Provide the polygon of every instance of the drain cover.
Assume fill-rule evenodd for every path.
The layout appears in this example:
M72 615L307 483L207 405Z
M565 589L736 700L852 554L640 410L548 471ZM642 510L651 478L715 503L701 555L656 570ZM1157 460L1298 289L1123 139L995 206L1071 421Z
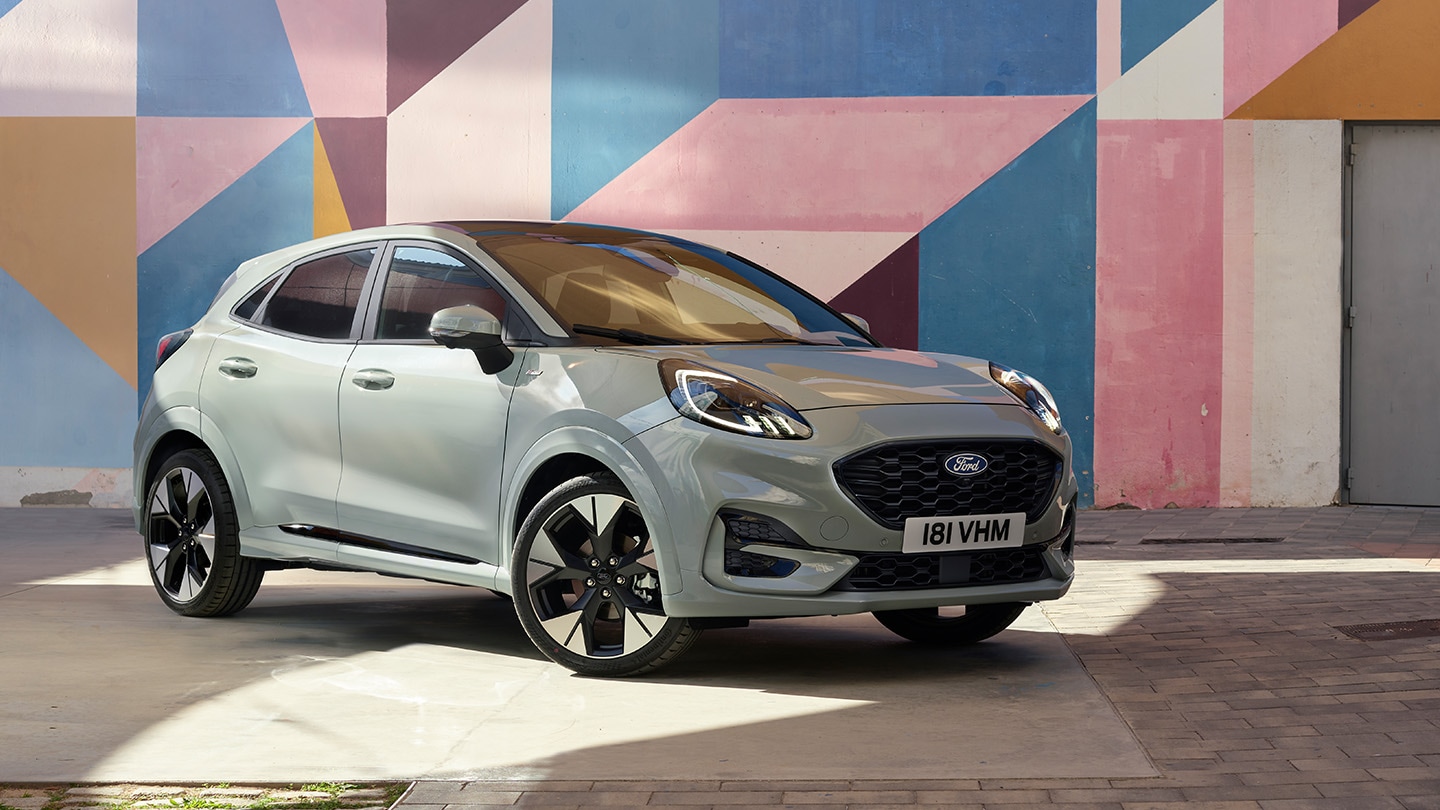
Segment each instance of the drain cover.
M1281 537L1177 537L1175 538L1146 538L1141 540L1141 545L1156 544L1228 544L1251 543L1276 543L1283 542L1285 538Z
M1412 638L1420 638L1440 636L1440 619L1429 619L1398 622L1364 624L1334 627L1339 631L1354 638L1367 641Z

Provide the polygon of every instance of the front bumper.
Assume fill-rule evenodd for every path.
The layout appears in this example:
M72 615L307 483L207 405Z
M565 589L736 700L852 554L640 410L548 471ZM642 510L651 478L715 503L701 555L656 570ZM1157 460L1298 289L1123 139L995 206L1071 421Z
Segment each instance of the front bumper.
M666 610L672 615L694 617L749 617L841 614L935 606L1057 599L1067 591L1073 578L1073 517L1077 485L1072 472L1069 436L1049 433L1021 408L980 404L920 404L846 407L805 413L816 434L806 441L769 440L725 433L679 418L644 432L626 443L660 490L668 533L655 538L663 553L672 555L680 571L680 587L665 592ZM902 531L883 526L841 490L831 465L858 450L883 443L946 438L1024 439L1045 444L1063 461L1041 511L1025 524L1023 543L1016 552L1027 560L1023 576L977 576L976 551L936 555L932 577L866 578L867 586L857 587L853 576L858 565L895 565L914 570L917 555L901 554ZM743 514L784 529L771 535L781 542L746 542L742 550L760 560L784 561L758 576L736 561L736 537L726 518Z

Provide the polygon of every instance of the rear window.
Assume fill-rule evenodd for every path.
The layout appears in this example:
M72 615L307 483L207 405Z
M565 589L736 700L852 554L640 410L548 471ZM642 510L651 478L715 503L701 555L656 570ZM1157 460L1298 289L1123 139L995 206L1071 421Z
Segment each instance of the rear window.
M296 265L265 304L260 322L263 326L302 336L320 339L343 339L351 337L357 309L367 273L375 257L376 249L370 248L333 254Z

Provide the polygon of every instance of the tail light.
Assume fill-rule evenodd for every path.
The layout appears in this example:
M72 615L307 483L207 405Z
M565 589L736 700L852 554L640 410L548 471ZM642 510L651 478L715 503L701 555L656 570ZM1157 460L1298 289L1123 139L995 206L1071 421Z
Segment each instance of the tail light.
M155 368L157 369L184 344L192 334L194 330L186 329L165 335L157 343Z

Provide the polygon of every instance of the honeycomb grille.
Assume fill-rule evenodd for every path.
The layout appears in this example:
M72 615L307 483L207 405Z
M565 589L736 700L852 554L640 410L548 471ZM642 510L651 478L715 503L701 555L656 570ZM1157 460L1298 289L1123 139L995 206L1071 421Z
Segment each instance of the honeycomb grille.
M784 545L791 544L771 523L762 519L737 516L731 516L726 519L726 525L731 535L742 543L761 542Z
M889 529L902 529L907 518L1024 512L1031 522L1044 511L1061 468L1061 458L1047 447L1029 440L993 440L895 443L876 446L835 463L834 472L843 490L868 514ZM967 477L955 476L943 470L944 460L957 453L974 453L985 457L990 464L983 473Z
M794 572L800 565L794 561L733 549L726 549L725 554L725 573L734 576L783 578Z
M1010 549L940 554L871 554L862 556L856 566L837 587L842 590L861 591L877 591L1020 583L1043 580L1048 574L1041 547L1030 546Z

